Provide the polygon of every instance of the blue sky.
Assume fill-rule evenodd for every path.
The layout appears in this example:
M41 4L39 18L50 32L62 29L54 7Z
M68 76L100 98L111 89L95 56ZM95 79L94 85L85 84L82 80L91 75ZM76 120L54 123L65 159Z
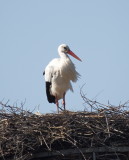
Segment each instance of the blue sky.
M57 0L52 1L50 0L24 0L20 1L14 0L9 0L5 1L0 1L0 79L0 100L6 103L8 99L10 105L19 105L26 100L25 109L33 110L33 109L38 106L41 113L55 112L56 108L54 104L49 104L46 98L44 78L43 78L42 73L49 61L58 56L57 49L58 45L65 43L82 59L82 63L70 57L77 67L77 71L82 75L80 80L74 84L73 83L74 93L68 92L66 96L67 109L74 111L84 110L83 101L80 95L80 88L85 84L83 91L88 98L100 101L99 102L107 104L108 100L113 104L116 105L123 103L129 99L129 0L120 1L122 0L94 0L90 1L86 0L67 0L63 1Z

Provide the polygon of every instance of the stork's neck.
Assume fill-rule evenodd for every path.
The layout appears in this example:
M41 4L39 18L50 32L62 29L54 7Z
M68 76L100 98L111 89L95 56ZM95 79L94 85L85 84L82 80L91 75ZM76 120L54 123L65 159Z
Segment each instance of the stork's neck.
M62 60L70 60L69 56L63 52L60 51L59 54Z

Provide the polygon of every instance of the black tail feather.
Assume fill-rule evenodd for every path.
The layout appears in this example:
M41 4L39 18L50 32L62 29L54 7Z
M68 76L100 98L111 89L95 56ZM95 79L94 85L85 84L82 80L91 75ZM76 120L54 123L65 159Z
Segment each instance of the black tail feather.
M47 98L49 103L55 103L55 96L54 96L50 94L50 90L51 82L46 82L46 92Z

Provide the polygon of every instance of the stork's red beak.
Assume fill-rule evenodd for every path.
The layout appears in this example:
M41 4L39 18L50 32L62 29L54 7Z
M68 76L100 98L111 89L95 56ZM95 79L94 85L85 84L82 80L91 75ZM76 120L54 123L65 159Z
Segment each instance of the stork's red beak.
M69 56L70 55L77 59L77 60L82 61L81 59L70 50L68 52Z

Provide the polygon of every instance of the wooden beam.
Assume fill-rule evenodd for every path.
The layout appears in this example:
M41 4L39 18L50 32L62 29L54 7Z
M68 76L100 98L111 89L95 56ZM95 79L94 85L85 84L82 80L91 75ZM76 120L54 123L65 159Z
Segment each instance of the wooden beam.
M31 158L37 158L48 157L59 156L63 155L61 156L66 156L71 155L84 153L83 154L89 153L93 153L106 152L106 153L109 152L129 152L129 147L125 146L122 147L104 147L88 148L82 148L76 149L78 148L73 149L69 149L57 151L47 152L38 153L33 155Z
M96 156L94 151L93 154L93 160L96 160Z

